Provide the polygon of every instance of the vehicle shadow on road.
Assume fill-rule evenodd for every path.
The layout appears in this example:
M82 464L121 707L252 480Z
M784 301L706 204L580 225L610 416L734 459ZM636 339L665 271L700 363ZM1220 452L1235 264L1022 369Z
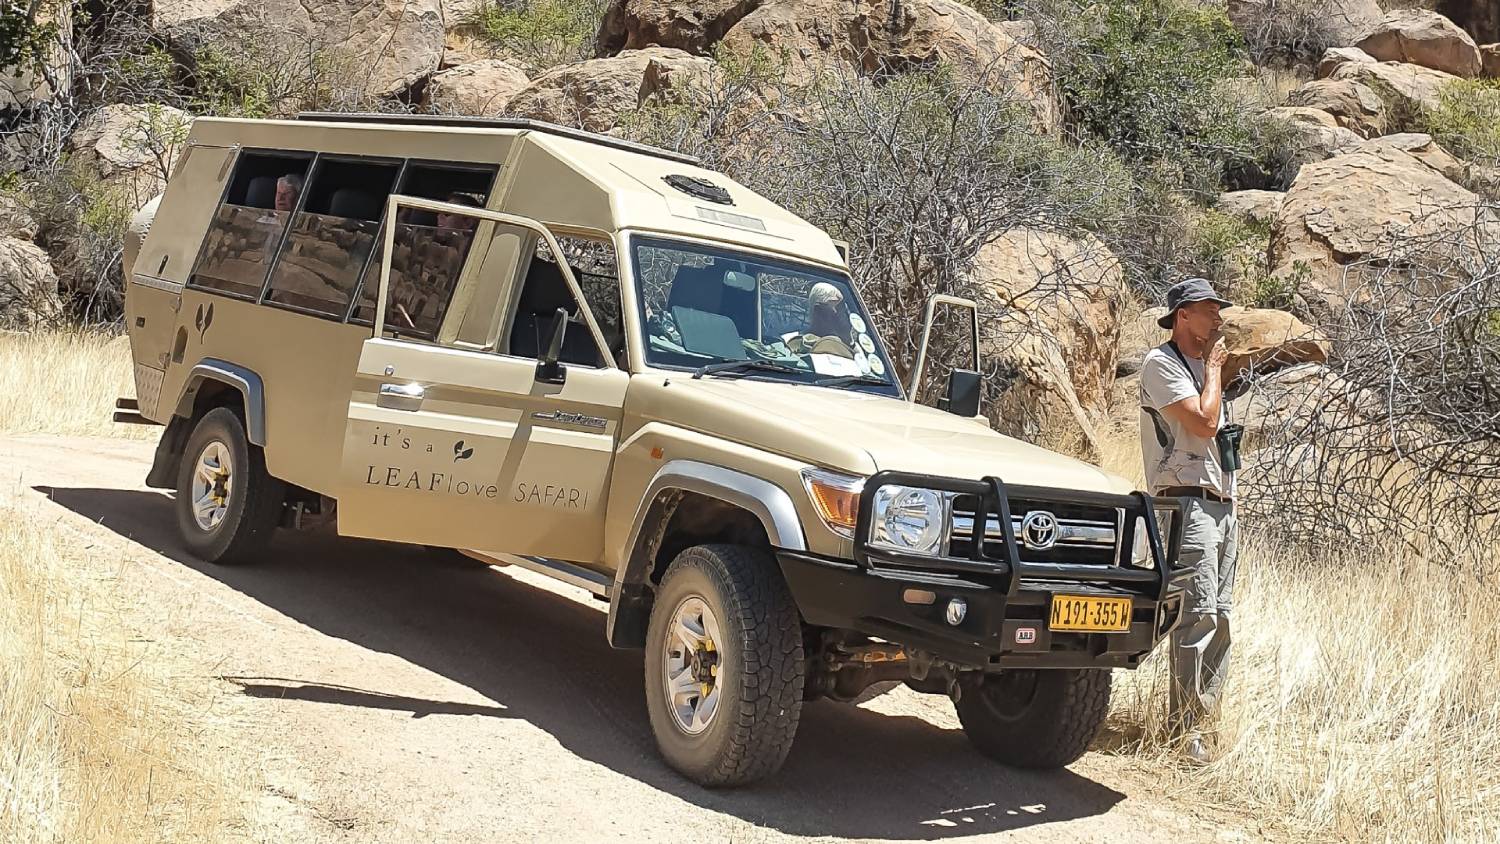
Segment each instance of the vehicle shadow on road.
M434 564L434 556L416 548L316 534L280 534L260 564L234 568L206 564L189 556L177 541L172 499L156 492L109 489L36 487L55 502L324 634L408 660L476 691L504 708L485 713L464 705L464 714L493 714L525 719L580 757L703 807L793 835L932 840L1006 830L1103 814L1125 795L1067 770L1044 772L1012 770L977 755L961 733L912 716L892 716L826 700L806 705L794 748L782 772L765 782L739 790L713 791L695 787L667 767L656 752L645 710L640 652L612 650L605 641L603 608L510 579L487 568ZM300 681L233 677L250 696L293 696L336 704L387 708L424 713L452 711L453 704L401 698L372 690L302 685Z

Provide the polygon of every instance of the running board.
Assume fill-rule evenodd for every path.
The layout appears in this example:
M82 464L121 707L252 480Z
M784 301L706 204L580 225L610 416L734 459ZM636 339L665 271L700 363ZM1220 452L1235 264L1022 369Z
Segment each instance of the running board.
M613 585L612 578L573 563L541 557L516 555L490 551L464 551L468 555L501 565L515 565L586 590L597 596L608 598Z

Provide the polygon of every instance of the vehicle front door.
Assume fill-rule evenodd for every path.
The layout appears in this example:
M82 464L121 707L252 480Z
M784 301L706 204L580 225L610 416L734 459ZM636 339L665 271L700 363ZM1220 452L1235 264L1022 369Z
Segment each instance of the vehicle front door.
M567 260L542 261L541 255L563 256L553 235L535 221L511 215L406 197L394 197L387 214L373 337L364 343L349 403L338 497L338 531L346 535L592 563L601 559L606 499L629 374L615 366ZM542 372L538 358L546 352L558 307L570 314L557 372Z

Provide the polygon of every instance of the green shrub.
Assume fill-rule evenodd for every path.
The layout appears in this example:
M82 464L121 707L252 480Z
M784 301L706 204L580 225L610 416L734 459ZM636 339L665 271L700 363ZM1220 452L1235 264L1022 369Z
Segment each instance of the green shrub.
M515 0L492 2L485 0L465 25L502 52L523 62L533 71L592 57L595 38L608 0Z
M1441 92L1438 106L1425 115L1425 129L1436 139L1455 154L1466 159L1491 164L1500 163L1500 80L1457 80L1446 85Z
M1229 82L1246 74L1242 41L1220 6L1172 0L1110 0L1088 4L1075 0L1051 0L1040 23L1045 47L1053 62L1069 125L1078 135L1103 140L1128 162L1153 165L1155 175L1181 186L1209 194L1216 193L1226 170L1252 164L1263 155L1263 127Z

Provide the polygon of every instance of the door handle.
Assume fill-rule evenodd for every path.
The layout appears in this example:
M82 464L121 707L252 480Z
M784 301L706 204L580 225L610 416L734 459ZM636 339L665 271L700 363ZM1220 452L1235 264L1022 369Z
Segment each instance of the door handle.
M377 401L377 407L407 411L415 411L420 410L425 394L425 388L418 384L393 384L387 383L380 386Z

